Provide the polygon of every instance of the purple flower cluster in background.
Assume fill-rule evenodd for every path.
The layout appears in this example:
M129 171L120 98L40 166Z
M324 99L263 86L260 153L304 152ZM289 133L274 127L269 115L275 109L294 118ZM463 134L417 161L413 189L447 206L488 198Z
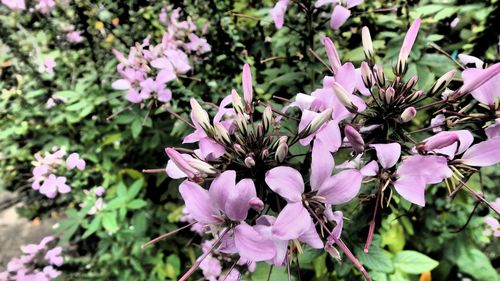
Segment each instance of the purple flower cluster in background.
M39 244L29 244L21 247L23 255L19 257L15 257L10 260L7 265L7 270L4 272L0 272L0 281L49 281L58 277L61 273L56 269L64 264L64 260L62 253L63 249L59 246L55 246L56 242L55 238L51 236L44 237Z
M133 103L141 103L147 100L152 99L162 102L167 102L171 100L172 96L171 90L167 87L167 83L176 79L181 75L185 74L192 69L192 61L198 56L210 51L210 46L204 38L199 37L195 34L196 26L190 19L184 21L180 20L180 8L172 9L170 6L163 9L160 15L160 21L164 23L166 27L166 31L163 35L161 43L157 45L152 45L149 38L145 39L142 44L137 44L131 48L127 57L121 52L114 50L114 53L119 62L117 68L118 72L122 78L113 82L112 87L117 90L127 90L126 99Z
M66 150L54 147L51 153L46 151L43 157L40 151L34 155L35 159L33 162L34 167L32 171L33 177L30 179L33 181L32 188L39 191L42 194L49 198L55 198L58 193L64 194L70 192L71 190L70 186L66 183L67 179L66 177L57 175L58 170L62 167L64 167L69 171L75 169L82 171L85 169L86 164L84 160L80 158L79 153L72 153L64 160L66 154Z

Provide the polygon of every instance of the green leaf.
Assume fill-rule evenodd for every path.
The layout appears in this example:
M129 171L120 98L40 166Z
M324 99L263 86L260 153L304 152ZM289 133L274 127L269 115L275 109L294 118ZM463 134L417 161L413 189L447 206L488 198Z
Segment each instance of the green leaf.
M88 237L94 233L98 229L101 224L101 221L102 217L100 216L96 216L92 221L87 229L82 236L83 240L84 239Z
M131 129L132 137L135 139L139 136L142 130L142 120L139 119L135 119L131 125Z
M118 228L116 217L116 214L114 213L105 213L103 214L102 223L103 227L108 231L112 233L114 233Z
M430 271L439 265L439 262L421 253L414 251L409 250L407 251L403 251L399 253L393 258L394 264L397 268L404 272L412 274L418 274L424 272Z
M288 275L286 267L274 267L272 268L272 272L270 278L268 278L270 270L270 266L267 264L263 263L259 263L256 268L254 272L252 273L251 278L252 281L265 281L269 280L274 281L288 281ZM291 280L296 280L295 276L292 276Z
M133 200L127 204L127 208L132 209L139 209L147 205L147 202L141 199L136 199L134 200Z
M373 244L370 248L368 253L366 253L362 250L357 248L356 251L356 257L367 267L372 270L379 272L386 273L390 273L394 271L393 263L389 256L380 248Z
M177 279L178 275L180 274L180 270L181 264L179 257L176 255L171 255L167 257L166 272L166 276L169 278L173 279Z
M127 193L127 197L129 200L135 198L142 188L144 184L144 182L143 178L140 179L135 181L129 188Z
M461 272L469 274L477 281L496 281L500 280L500 278L496 271L493 267L488 257L478 249L472 247L468 247L467 249L462 250L456 259L456 262Z

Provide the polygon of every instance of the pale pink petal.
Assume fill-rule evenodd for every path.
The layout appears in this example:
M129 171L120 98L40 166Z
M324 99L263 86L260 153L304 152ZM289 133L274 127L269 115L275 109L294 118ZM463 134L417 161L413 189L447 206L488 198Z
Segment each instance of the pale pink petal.
M488 138L489 139L500 136L500 119L497 119L496 123L490 126L485 129L485 133Z
M337 152L341 145L342 141L340 129L336 121L331 120L321 127L319 131L316 134L316 140L321 141L329 152Z
M233 170L229 170L222 173L214 179L210 186L209 191L210 198L216 208L220 210L224 210L226 203L228 199L235 190L236 184L236 172Z
M500 137L496 137L479 143L472 146L465 152L460 161L466 165L482 167L487 166L491 166L500 163Z
M115 81L112 83L112 88L116 90L126 90L130 88L131 86L130 82L128 80L124 79L120 79Z
M282 240L289 240L296 239L309 230L312 220L306 208L302 204L302 202L297 202L295 203L288 203L283 209L278 216L273 226L272 232L275 237Z
M360 4L364 2L364 0L347 0L347 4L346 5L348 9L349 7L349 9Z
M448 165L447 160L444 156L426 155L414 155L404 160L397 170L397 174L401 177L411 176L423 178L425 180L425 184L434 184L439 183L443 180L452 176L452 172Z
M500 62L486 69L474 68L468 68L462 72L462 77L464 81L464 85L463 88L471 88L475 85L481 85L478 87L476 86L474 90L472 90L472 95L475 99L484 104L489 105L493 105L496 101L500 99L500 91L497 90L500 88ZM487 77L479 82L478 77L487 76L488 73L495 69L499 69L495 72L498 73L491 78Z
M406 61L409 55L417 37L419 30L421 22L421 21L418 17L412 24L406 34L400 51L399 56L400 61Z
M351 14L350 10L340 5L336 5L331 16L330 25L332 29L336 30L340 28L347 20L350 16Z
M307 244L313 248L317 249L321 249L325 246L317 231L314 222L311 221L311 224L308 230L297 239L302 242Z
M384 169L388 169L394 166L397 162L398 161L401 154L401 145L398 143L391 143L389 144L371 144L370 147L373 147L376 151L377 157L379 162Z
M242 223L237 226L234 231L234 239L236 248L240 256L248 260L251 260L256 262L261 261L270 260L276 255L276 251L274 243L270 240L265 238L258 232L253 228L245 223Z
M377 175L379 171L379 167L377 163L377 161L373 160L371 161L360 169L360 172L363 176L364 177L376 176Z
M320 140L316 140L313 147L312 152L311 175L310 179L311 187L312 191L317 191L326 179L331 176L335 164L333 158L331 154L326 147Z
M363 176L358 170L354 169L348 169L340 172L332 177L328 178L323 184L318 191L318 195L322 196L326 198L326 203L336 205L345 203L350 201L355 198L359 191L360 190Z
M225 147L221 145L210 138L202 138L199 142L199 147L204 159L209 160L214 160L220 158L225 152Z
M397 180L393 183L396 190L403 198L413 203L421 206L425 206L425 187L426 183L424 178L417 176L402 176Z
M208 191L204 189L195 183L186 180L180 184L179 189L181 195L184 200L187 209L190 215L194 217L195 220L203 224L215 224L220 221L213 216L219 214L215 206L211 200L210 196Z
M300 202L302 198L302 194L304 191L304 182L302 177L300 173L296 170L290 167L282 166L269 170L266 174L265 181L272 190L277 193L282 197L288 202Z
M244 221L247 217L248 212L251 207L250 203L252 199L257 198L255 186L251 179L242 179L236 186L235 190L229 196L225 205L224 212L231 220L236 221Z

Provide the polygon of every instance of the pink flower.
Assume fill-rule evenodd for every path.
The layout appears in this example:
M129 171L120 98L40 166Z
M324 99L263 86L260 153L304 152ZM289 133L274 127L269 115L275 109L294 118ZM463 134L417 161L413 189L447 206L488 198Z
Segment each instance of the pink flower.
M61 255L62 251L62 247L58 246L46 252L45 256L44 257L49 263L53 265L60 266L64 263L64 260L62 256Z
M75 166L78 170L83 171L85 168L86 164L84 160L82 159L80 159L80 157L78 153L71 153L66 160L66 165L68 170L71 170L75 168Z
M79 43L83 41L83 37L81 35L82 32L80 31L71 31L66 34L66 40L71 43Z
M500 93L498 90L500 87L500 63L497 63L485 69L477 68L468 68L462 72L462 77L464 81L463 86L459 90L460 94L464 94L471 92L472 96L477 100L482 103L488 105L493 105L500 100Z
M351 13L350 9L364 2L361 0L348 0L344 3L336 0L319 0L315 2L315 7L320 7L326 4L334 4L334 8L332 14L331 13L330 27L335 30L339 29L347 20L350 17Z
M39 66L38 71L42 73L47 73L51 74L54 72L53 70L56 65L56 63L54 59L49 57L50 58L46 58L43 63Z
M21 11L26 9L25 1L23 0L2 0L2 3L10 9L16 11Z
M56 4L54 0L38 0L38 2L36 6L35 5L35 9L40 11L41 13L46 14L50 12L50 11Z
M289 2L289 0L279 0L276 4L270 11L270 15L272 16L275 26L277 29L281 29L283 26L284 22L284 18Z
M421 22L421 21L418 17L412 24L406 34L401 48L400 51L398 59L398 66L405 67L412 48L414 44L418 34Z
M58 192L61 193L67 193L71 191L71 189L66 183L66 177L58 177L54 174L50 174L48 178L42 184L39 189L40 193L45 195L49 198L54 198L56 197Z

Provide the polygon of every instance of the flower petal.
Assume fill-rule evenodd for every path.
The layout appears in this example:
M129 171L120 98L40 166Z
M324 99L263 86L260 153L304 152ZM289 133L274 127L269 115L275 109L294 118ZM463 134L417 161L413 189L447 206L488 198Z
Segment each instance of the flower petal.
M340 5L336 5L331 16L330 25L332 29L336 30L340 28L347 20L350 16L351 14L350 10Z
M298 238L298 240L307 244L313 248L318 249L320 249L324 247L324 246L323 242L318 233L315 226L314 222L311 221L311 224L308 230Z
M396 164L401 154L401 147L399 143L392 143L388 144L371 144L370 147L373 147L376 151L377 157L379 162L384 169L386 169L390 168Z
M496 137L479 143L472 146L465 152L461 160L461 162L467 165L481 167L494 165L500 162L500 137Z
M187 209L189 214L193 216L195 220L203 224L214 224L220 222L213 216L218 214L218 213L213 202L212 202L208 191L199 186L198 184L186 180L180 184L179 189L181 195L184 200Z
M396 180L393 184L397 192L405 199L413 203L421 206L425 206L425 179L421 177L417 176L403 176Z
M397 170L397 174L401 177L412 176L416 177L420 177L424 179L426 184L434 184L439 183L443 180L452 176L452 172L448 166L446 158L442 156L426 155L414 155L404 160Z
M331 176L335 164L333 158L330 152L326 148L322 141L317 139L314 143L312 151L311 176L310 181L312 190L317 191L326 179Z
M296 239L309 230L312 220L308 212L301 202L297 202L295 203L288 203L283 209L278 216L273 226L272 231L273 235L277 238L283 240L289 240Z
M209 194L211 202L216 206L213 206L220 210L224 210L226 203L228 199L232 194L235 190L236 186L236 172L233 170L229 170L222 173L214 179L209 189Z
M274 244L271 240L265 238L258 232L253 228L245 223L241 223L234 230L234 237L235 245L237 249L240 256L244 258L255 262L269 260L273 258L276 254L276 250Z
M354 198L358 193L361 187L362 175L358 170L354 169L348 169L350 170L345 170L327 179L320 188L317 194L326 198L326 203L335 205L342 204L348 202Z
M304 182L302 177L300 173L296 170L290 167L282 166L269 170L266 174L265 181L272 190L277 193L282 197L288 202L298 202L302 200L301 196L304 191Z
M254 183L251 179L242 179L236 186L234 190L227 199L224 210L225 214L233 221L243 221L246 219L248 212L251 207L250 202L251 199L256 198L256 191Z

